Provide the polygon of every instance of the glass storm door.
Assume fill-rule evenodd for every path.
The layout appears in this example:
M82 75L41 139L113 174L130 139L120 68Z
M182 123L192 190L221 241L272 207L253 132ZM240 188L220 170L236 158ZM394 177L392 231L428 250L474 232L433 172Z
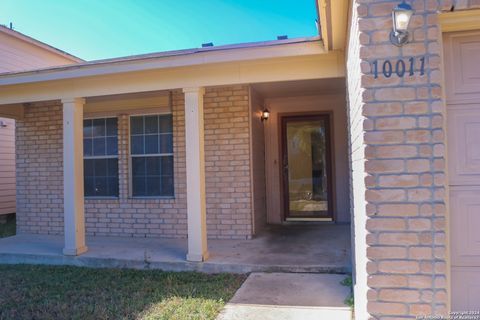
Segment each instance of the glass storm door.
M290 221L315 220L332 221L331 164L329 126L329 115L312 115L310 116L290 116L282 117L282 161L283 191L285 219Z

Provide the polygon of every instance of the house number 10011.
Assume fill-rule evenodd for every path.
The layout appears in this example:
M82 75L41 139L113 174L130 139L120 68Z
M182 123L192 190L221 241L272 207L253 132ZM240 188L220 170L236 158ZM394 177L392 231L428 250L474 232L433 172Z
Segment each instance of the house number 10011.
M379 71L385 78L389 78L394 74L400 77L404 77L407 72L409 76L413 76L417 71L420 73L420 76L424 75L425 61L425 56L418 59L420 63L418 71L415 68L417 63L415 58L411 57L406 61L403 59L398 59L395 63L389 60L385 60L381 66L381 70L379 70L379 61L375 60L373 63L373 73L375 79L379 78Z

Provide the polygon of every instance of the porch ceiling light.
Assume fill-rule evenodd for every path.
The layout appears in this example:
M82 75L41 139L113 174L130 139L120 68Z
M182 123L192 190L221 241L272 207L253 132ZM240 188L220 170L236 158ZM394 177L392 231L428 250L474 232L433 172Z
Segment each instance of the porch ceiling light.
M393 25L393 29L390 35L390 39L393 44L397 46L401 46L409 42L409 37L408 28L413 11L412 7L403 0L398 6L393 9L392 14Z
M270 112L266 107L262 112L261 116L261 120L262 122L269 119L270 113Z

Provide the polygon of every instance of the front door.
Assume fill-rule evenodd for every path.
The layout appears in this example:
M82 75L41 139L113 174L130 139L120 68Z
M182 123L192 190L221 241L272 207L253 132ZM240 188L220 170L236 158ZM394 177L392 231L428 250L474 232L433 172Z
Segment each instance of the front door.
M282 170L284 209L284 216L286 221L306 221L311 220L332 221L331 160L329 115L303 115L299 116L281 116L282 140Z

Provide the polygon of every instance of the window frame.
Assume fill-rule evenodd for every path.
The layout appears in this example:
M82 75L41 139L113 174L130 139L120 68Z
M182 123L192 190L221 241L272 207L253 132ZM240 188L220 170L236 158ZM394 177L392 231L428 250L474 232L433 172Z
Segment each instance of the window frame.
M148 112L133 113L128 115L128 168L129 166L128 175L128 197L131 199L175 199L176 195L175 184L175 153L174 149L175 147L174 143L175 137L175 129L173 121L173 112L171 111L156 112L152 110L152 112ZM161 157L164 156L173 156L173 195L169 196L133 196L133 168L132 161L134 157ZM162 116L165 115L172 115L172 153L143 154L141 155L132 155L131 130L131 118L134 117L157 116Z
M85 137L83 134L83 121L88 120L105 119L117 119L117 155L89 156L85 156L84 151L84 147L82 146L83 160L108 159L117 159L117 167L118 173L117 171L118 195L116 196L88 196L84 194L84 199L89 200L102 200L102 199L106 200L119 199L120 197L120 166L119 168L120 160L119 151L120 142L120 138L119 127L120 119L118 115L112 115L114 116L106 115L98 115L92 116L84 117L82 121L82 144ZM85 171L83 174L83 179L85 179ZM108 137L107 135L104 137ZM85 185L84 190L85 192Z

